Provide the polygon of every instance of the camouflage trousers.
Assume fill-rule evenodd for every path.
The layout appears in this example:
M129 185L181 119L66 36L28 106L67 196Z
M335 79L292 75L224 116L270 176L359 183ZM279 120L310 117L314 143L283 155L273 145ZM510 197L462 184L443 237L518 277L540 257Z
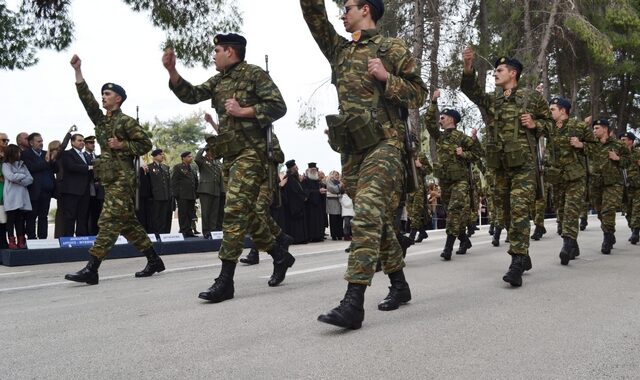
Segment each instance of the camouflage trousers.
M418 189L413 193L409 194L407 204L407 209L412 228L419 229L423 228L426 222L425 217L427 210L425 203L426 194L426 186L422 182Z
M269 185L266 180L260 187L260 189L255 207L255 209L259 223L249 223L248 233L252 238L255 247L258 251L265 252L272 248L271 238L281 234L282 230L277 224L269 212L273 197L273 190L269 190Z
M562 237L568 237L573 239L577 239L579 228L579 218L584 202L584 195L586 190L583 178L578 180L570 182L562 182L553 186L555 205L558 224L561 226L562 233Z
M535 199L531 211L531 217L535 225L542 227L544 226L544 222L545 212L547 201L547 195L546 190L542 199Z
M621 206L623 193L623 185L619 184L604 186L600 183L593 183L590 191L591 201L598 214L598 218L601 222L601 228L603 232L615 233L615 225L616 211Z
M264 218L259 215L256 207L262 184L266 183L267 169L258 152L252 149L244 149L241 153L231 159L225 159L223 166L223 175L225 179L226 197L223 222L223 241L218 255L221 260L237 261L242 252L245 235L251 231L257 249L267 251L273 249L274 239L270 231L265 225Z
M352 245L348 260L348 267L344 277L348 282L360 284L370 285L374 274L377 261L379 257L385 274L399 271L405 266L401 248L394 233L394 215L400 199L399 195L402 190L404 167L399 149L383 141L376 146L361 154L341 154L343 177L348 195L353 198L355 215L352 222Z
M486 179L488 188L487 195L487 207L489 215L490 221L496 227L503 228L505 227L504 218L504 212L502 202L499 202L496 200L495 183L496 174L494 169L487 169L486 174Z
M581 204L580 214L580 218L587 218L589 213L591 202L591 197L590 193L588 197L586 194L584 199L585 199ZM590 190L591 186L590 181L586 180L585 180L584 184L585 186L585 193L588 188Z
M628 190L626 208L626 218L630 229L640 228L640 188L629 188Z
M146 232L138 220L135 213L135 208L133 195L135 194L134 178L133 177L125 183L119 182L105 186L105 195L103 208L98 221L99 232L92 247L89 249L89 253L101 260L105 259L121 233L137 250L142 252L153 246Z
M469 220L470 207L469 188L469 182L463 179L462 181L450 182L441 181L441 198L447 212L446 219L446 231L447 235L458 236L465 231L467 225Z
M502 211L504 223L508 227L508 231L510 242L509 254L527 255L528 253L530 235L530 211L535 199L535 170L532 164L526 164L519 168L513 168L496 171L495 188L495 201L501 205L496 207L497 211Z

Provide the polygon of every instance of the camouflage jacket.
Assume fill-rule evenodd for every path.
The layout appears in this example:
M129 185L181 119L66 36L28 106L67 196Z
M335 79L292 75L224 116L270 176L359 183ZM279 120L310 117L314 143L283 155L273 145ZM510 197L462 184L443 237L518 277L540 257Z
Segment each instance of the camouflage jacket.
M266 152L266 128L286 114L286 105L278 88L267 73L259 67L242 61L236 64L199 85L194 86L183 78L180 78L178 84L174 87L170 82L169 87L182 102L190 104L196 104L205 100L211 99L211 104L218 114L220 133L216 140L216 153L228 157L236 154L225 154L222 149L224 144L231 144L237 147L236 153L245 148L255 148L259 152ZM235 98L241 107L254 107L256 118L237 118L227 114L224 106L226 99Z
M613 137L609 137L604 143L598 141L588 152L593 176L597 179L599 177L605 178L605 186L614 182L618 184L624 184L623 180L622 169L626 169L629 165L630 159L630 152L621 141ZM619 162L609 159L609 151L615 151L620 158ZM607 181L607 177L612 179Z
M474 74L462 74L461 91L481 109L485 111L487 118L486 127L487 155L491 149L502 154L505 143L518 142L524 155L525 162L535 163L528 140L527 129L520 124L520 115L527 113L532 115L536 124L536 128L530 132L535 133L536 142L553 124L547 101L536 91L517 87L512 90L510 96L506 97L501 88L496 88L493 94L485 93L480 87L474 70Z
M633 148L631 151L627 168L627 172L629 184L632 188L636 189L640 189L640 148Z
M555 123L546 131L547 141L545 156L545 161L548 166L563 167L577 164L585 166L585 157L589 149L593 148L597 141L591 128L583 122L573 118L570 118L563 121L559 128ZM570 137L576 137L585 145L583 149L573 148L570 144Z
M467 171L469 162L478 162L482 155L482 149L481 144L457 129L453 128L443 130L441 132L436 118L437 104L431 104L425 116L425 125L428 132L434 140L436 144L437 164L435 167L435 175L441 179L446 178L446 174L442 171L453 170L460 170ZM456 148L462 147L464 153L461 157L456 154Z
M95 126L95 132L96 138L101 148L100 160L107 160L115 158L130 164L133 174L133 158L139 156L143 155L151 150L152 146L152 142L148 135L135 119L125 114L119 109L111 112L106 115L101 111L97 101L89 89L88 85L84 82L76 84L79 97L83 104L88 115ZM114 150L108 147L107 140L112 137L116 137L124 142L124 147L119 150Z
M338 34L328 19L324 0L300 0L303 15L312 35L332 67L332 82L336 87L339 103L340 113L358 114L375 107L374 111L378 122L382 125L385 137L393 145L402 148L404 136L404 122L399 115L400 109L418 108L424 103L427 92L426 86L422 80L418 63L412 56L407 46L401 39L382 37L376 29L361 31L360 36L357 40L350 41ZM380 84L383 91L378 91L379 86L374 78L368 74L368 60L375 58L380 58L389 74L387 81ZM376 92L380 93L380 101L372 108Z

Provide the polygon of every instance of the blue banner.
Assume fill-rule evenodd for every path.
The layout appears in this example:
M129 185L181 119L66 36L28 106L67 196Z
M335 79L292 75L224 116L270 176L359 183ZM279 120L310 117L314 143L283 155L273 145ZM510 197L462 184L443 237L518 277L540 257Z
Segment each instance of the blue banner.
M75 247L91 247L96 239L96 236L82 236L78 237L59 237L60 247L68 247L66 248Z

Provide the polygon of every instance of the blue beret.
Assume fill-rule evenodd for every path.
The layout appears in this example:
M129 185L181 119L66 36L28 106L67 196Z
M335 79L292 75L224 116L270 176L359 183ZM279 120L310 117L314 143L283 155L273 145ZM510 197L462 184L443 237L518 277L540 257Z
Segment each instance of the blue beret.
M101 93L105 91L106 90L110 90L122 97L122 102L126 101L127 96L125 91L121 86L114 83L106 83L102 86Z
M608 128L610 127L610 124L608 119L604 118L602 119L597 119L592 122L592 126L598 125L605 126Z
M549 102L550 106L554 104L567 110L568 113L571 108L571 103L566 99L559 97L555 97Z
M621 135L620 138L625 137L631 140L631 141L635 141L636 139L636 135L631 132L626 132Z
M455 123L459 123L461 120L461 116L459 112L453 109L448 109L446 108L440 112L441 114L450 116L451 117L455 120Z
M152 151L151 154L152 157L155 157L163 153L163 150L161 149L156 149Z
M245 38L238 34L232 33L227 34L219 34L214 37L214 45L222 45L241 46L246 47L247 42Z
M383 0L365 0L365 1L377 10L379 17L382 17L384 13L384 4Z
M523 72L523 66L521 62L516 59L504 56L499 58L498 58L495 63L494 68L496 68L500 65L504 64L509 66L517 70L519 74Z
M187 157L187 156L191 155L191 152L190 151L186 151L186 152L181 153L180 157L183 158Z

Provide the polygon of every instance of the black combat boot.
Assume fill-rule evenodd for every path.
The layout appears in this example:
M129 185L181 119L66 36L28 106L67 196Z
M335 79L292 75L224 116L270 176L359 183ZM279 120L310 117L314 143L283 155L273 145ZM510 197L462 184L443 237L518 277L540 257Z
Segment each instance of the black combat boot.
M411 299L411 294L409 286L405 279L405 277L402 269L400 270L389 274L390 283L389 292L385 299L378 304L378 309L382 311L389 311L398 309L400 305L409 302Z
M536 226L534 232L531 237L531 239L538 241L545 233L546 235L546 230L544 226Z
M510 283L513 287L518 287L522 285L522 276L524 269L523 263L525 255L512 254L511 257L511 265L510 265L507 273L503 277L503 281Z
M405 258L406 257L407 249L414 244L414 240L402 234L398 233L397 232L396 236L403 253L403 258Z
M153 246L143 252L148 260L146 265L144 269L140 271L135 273L135 277L149 277L155 273L159 273L165 270L165 266L162 260L156 252Z
M88 262L85 267L81 270L75 273L71 274L66 274L65 277L66 280L77 282L83 282L92 285L98 284L99 280L98 269L102 261L93 255L90 255Z
M240 259L239 261L242 263L250 265L254 265L259 263L259 252L256 248L251 248L250 252L248 253L246 257Z
M213 303L217 303L234 298L234 283L233 279L236 266L236 262L227 260L221 260L222 262L221 272L212 285L208 290L199 294L199 298L210 301Z
M490 225L490 226L488 230L489 235L493 235L495 230L495 228L493 222Z
M295 259L289 252L284 250L277 242L272 249L267 253L272 256L274 269L272 274L268 282L268 286L276 286L282 282L285 278L288 268L292 267L295 261Z
M524 272L528 271L532 269L532 263L531 256L528 254L523 256L523 270Z
M364 311L363 307L364 301L364 295L367 285L349 283L344 297L340 302L339 306L322 315L318 316L318 321L341 327L355 330L361 327L364 316Z
M611 237L613 234L606 232L604 232L603 241L601 248L601 252L604 254L610 254L613 246L613 239L612 241Z
M629 241L634 245L638 243L640 240L640 230L639 228L635 228L633 229L632 230L632 234Z
M479 230L479 228L477 227L475 222L467 225L467 236L471 236L476 233L474 232L477 230Z
M562 236L562 226L559 222L557 225L557 227L556 231L559 236Z
M418 230L414 228L411 228L409 235L409 238L413 241L415 241L416 235L418 234Z
M573 259L573 254L574 250L573 245L573 239L569 237L563 237L563 245L559 254L561 265L568 265L569 261Z
M470 240L468 236L464 233L463 233L458 236L459 242L460 240L459 248L456 252L456 254L461 255L462 255L466 254L467 250L472 247L471 241Z
M420 229L418 235L417 239L415 241L416 243L420 243L426 238L428 238L428 234L425 229Z
M584 231L586 228L588 224L588 222L586 217L581 217L580 219L580 223L579 225L580 231Z
M456 236L447 234L447 238L444 249L441 254L440 257L441 257L446 261L452 260L451 259L454 244L456 239Z
M284 251L288 251L289 246L294 243L294 238L282 231L275 239L278 244L282 247Z
M502 229L503 228L497 227L495 227L493 235L492 244L494 247L498 247L500 244L500 237Z
M572 249L571 260L573 260L580 255L580 250L577 240L572 240Z

